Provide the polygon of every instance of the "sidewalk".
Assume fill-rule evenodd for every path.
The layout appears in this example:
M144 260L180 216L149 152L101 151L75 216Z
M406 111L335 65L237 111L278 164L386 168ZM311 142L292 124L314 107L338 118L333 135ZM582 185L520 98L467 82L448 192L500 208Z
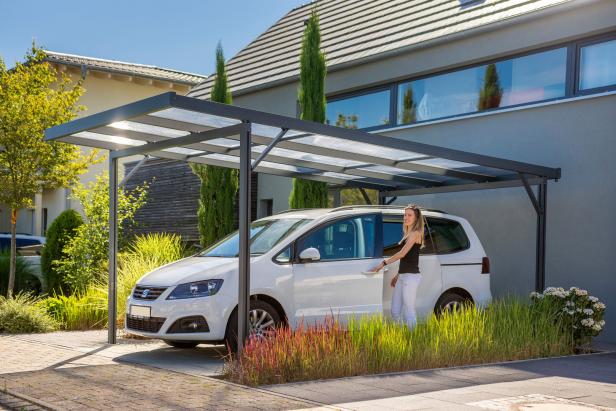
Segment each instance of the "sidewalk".
M516 362L502 364L474 366L363 377L353 377L327 381L298 383L264 387L271 392L282 393L298 398L330 404L337 408L357 410L374 410L378 409L399 410L478 410L603 410L616 408L616 352Z
M255 389L232 384L213 377L222 371L224 352L218 347L201 345L198 349L182 350L169 347L162 342L120 339L118 345L107 346L105 332L93 331L9 336L0 334L0 409L34 410L127 409L265 409L440 410L563 410L616 410L616 352L488 365L463 367L270 386Z
M0 411L4 408L21 410L39 409L66 410L119 409L125 410L168 409L210 409L225 410L262 409L266 410L311 408L319 404L309 401L290 398L284 395L245 387L212 378L206 375L221 371L222 361L214 346L190 350L171 349L159 342L131 340L123 340L116 346L104 345L104 334L97 332L72 333L66 332L36 335L0 336L0 393L4 394L1 398ZM32 401L20 401L20 397L32 399Z

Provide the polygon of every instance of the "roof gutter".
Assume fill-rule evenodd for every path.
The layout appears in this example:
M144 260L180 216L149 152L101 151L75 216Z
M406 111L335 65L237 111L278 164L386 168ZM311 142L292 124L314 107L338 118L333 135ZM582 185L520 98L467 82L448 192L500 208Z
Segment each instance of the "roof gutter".
M564 0L561 4L550 6L544 8L478 27L439 37L434 39L357 59L341 63L327 67L327 73L339 71L351 67L369 63L374 61L436 46L449 42L456 41L487 32L496 30L508 27L514 24L530 21L555 14L563 11L580 7L593 3L598 3L603 0L574 0L572 1ZM294 82L299 79L299 75L294 75L285 78L237 90L232 92L232 96L238 96Z

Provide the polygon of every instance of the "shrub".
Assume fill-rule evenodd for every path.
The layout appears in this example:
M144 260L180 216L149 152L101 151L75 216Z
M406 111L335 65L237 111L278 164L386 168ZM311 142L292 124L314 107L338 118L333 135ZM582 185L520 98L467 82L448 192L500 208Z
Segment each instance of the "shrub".
M54 292L59 293L64 293L68 292L68 287L63 278L57 271L52 264L53 261L63 260L67 255L63 252L64 248L71 238L75 236L77 228L83 224L83 220L80 214L72 209L64 211L55 219L47 230L46 235L46 243L41 255L41 270L46 281L46 291L50 293Z
M82 295L90 285L103 280L105 276L108 256L109 222L109 184L107 176L100 176L87 187L79 186L73 190L74 195L82 204L87 221L76 229L76 235L71 238L63 250L66 256L64 259L55 262L55 268L70 286L71 290ZM146 185L143 185L129 192L120 189L118 195L118 220L119 234L121 237L123 223L130 223L135 213L146 201Z
M57 295L42 300L39 304L47 313L59 323L62 329L69 330L81 330L100 329L105 327L107 323L107 304L106 295L102 296L95 292L90 292L83 296L71 295Z
M575 287L565 290L561 287L548 287L541 293L534 292L530 294L533 303L537 306L541 306L546 310L550 311L554 317L558 318L561 322L565 332L571 334L575 344L579 346L590 341L592 337L599 335L605 325L604 316L606 305L596 297L590 296L587 290L582 289Z
M552 312L541 305L532 305L516 299L510 298L493 302L484 309L468 306L460 310L445 313L439 317L432 315L412 329L400 324L384 320L379 316L352 319L345 330L334 319L329 319L325 324L307 327L302 326L293 331L286 328L277 329L271 338L266 340L252 339L246 345L241 357L227 360L225 371L226 378L245 384L255 385L388 372L392 372L542 357L568 354L573 352L571 336L563 331L561 320L553 316Z
M131 244L127 247L127 251L120 254L118 260L117 302L118 306L118 325L123 325L126 308L126 301L139 278L148 272L183 257L184 248L180 237L176 235L160 234L151 234L136 237ZM86 290L78 294L68 296L60 295L46 299L41 304L62 326L65 330L79 330L103 328L107 325L108 299L108 285L107 278L103 277L92 284Z
M31 294L25 293L21 294L17 294L12 298L7 298L0 296L0 333L35 333L55 331L58 327L58 323L54 319L49 316L43 308L39 306L40 300Z
M36 293L40 292L41 288L40 280L35 276L34 272L25 259L18 255L16 258L16 268L14 293L27 292L32 292ZM10 250L8 249L0 249L0 295L6 295L8 283L10 264Z

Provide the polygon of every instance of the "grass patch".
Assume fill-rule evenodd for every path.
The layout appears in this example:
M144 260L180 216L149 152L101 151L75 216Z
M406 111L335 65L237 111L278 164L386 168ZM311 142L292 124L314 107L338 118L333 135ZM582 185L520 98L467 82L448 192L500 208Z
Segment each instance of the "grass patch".
M259 385L370 374L455 366L563 355L573 353L572 335L563 327L562 320L554 315L547 304L531 304L513 297L501 300L496 300L483 310L468 306L458 311L445 313L439 318L433 315L410 330L406 326L389 321L384 321L380 316L354 319L344 328L331 318L321 325L300 327L296 330L281 328L268 340L252 340L248 342L240 358L227 360L224 377L232 381L253 386Z

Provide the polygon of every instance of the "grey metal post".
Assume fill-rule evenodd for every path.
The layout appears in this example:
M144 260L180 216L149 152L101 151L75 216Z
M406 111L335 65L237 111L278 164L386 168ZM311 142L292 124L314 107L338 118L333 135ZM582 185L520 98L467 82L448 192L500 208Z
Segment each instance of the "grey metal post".
M341 205L341 190L338 188L337 188L332 191L333 193L333 206L334 208L342 206Z
M535 291L540 292L545 289L545 274L546 236L546 230L547 226L546 222L547 212L547 182L544 178L543 182L538 185L538 191L537 234L536 266Z
M248 319L250 303L249 301L250 279L250 235L251 213L251 201L250 197L251 189L251 135L250 122L245 130L241 132L240 141L240 168L239 191L239 258L238 323L238 356L243 348L244 342L249 331L248 326Z
M109 161L109 264L108 271L109 275L108 284L108 344L116 344L117 305L116 299L117 279L117 235L118 231L117 222L117 203L118 181L118 159L110 156Z

